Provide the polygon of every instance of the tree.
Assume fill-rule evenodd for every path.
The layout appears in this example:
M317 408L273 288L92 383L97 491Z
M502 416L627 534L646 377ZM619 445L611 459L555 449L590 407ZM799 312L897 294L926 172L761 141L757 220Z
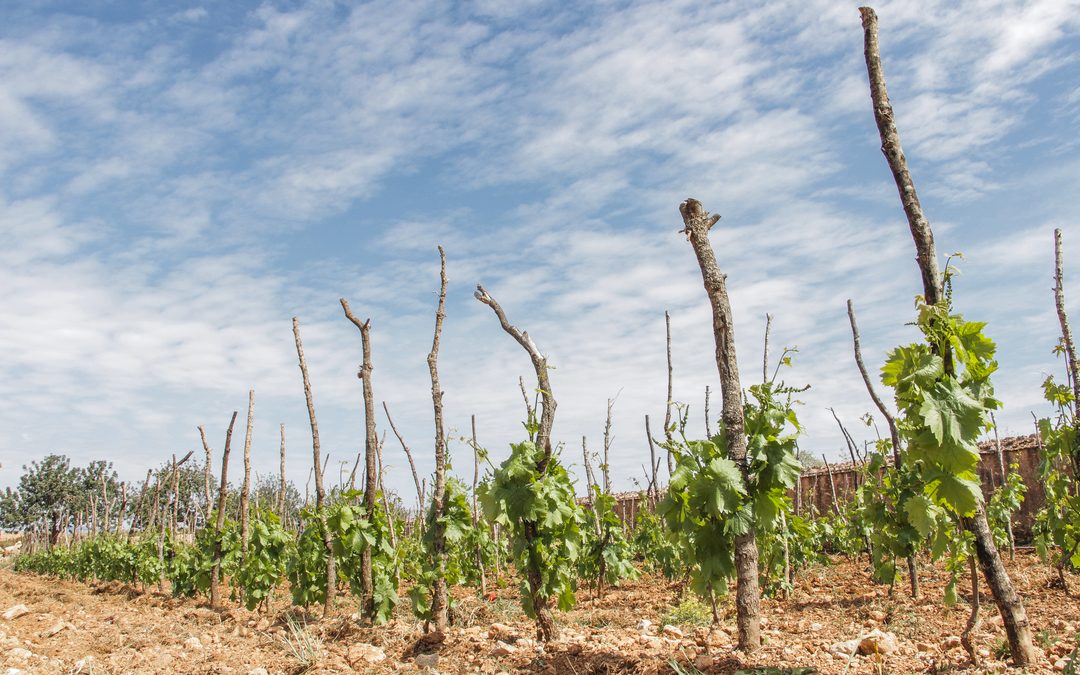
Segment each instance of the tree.
M49 546L56 543L72 512L81 507L84 495L84 474L80 469L71 467L69 458L65 455L53 454L38 462L32 462L28 468L25 464L18 490L18 505L20 509L20 520L25 528L39 522L45 523Z

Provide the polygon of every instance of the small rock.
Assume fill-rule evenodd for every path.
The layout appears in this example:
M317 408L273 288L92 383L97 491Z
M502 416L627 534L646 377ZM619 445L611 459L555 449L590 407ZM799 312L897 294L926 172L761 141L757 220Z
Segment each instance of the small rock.
M196 650L201 650L203 647L203 645L199 638L195 636L191 636L184 640L183 645L186 648Z
M854 639L851 640L835 643L829 647L829 651L834 655L851 656L855 655L859 650L861 639Z
M643 635L638 637L638 642L643 646L656 648L663 646L663 641L658 636Z
M1064 671L1067 664L1067 660L1063 658L1056 660L1053 666L1054 670L1059 672Z
M932 652L936 650L933 645L926 642L919 642L916 646L918 652Z
M699 654L694 661L695 668L702 671L706 671L712 667L713 663L713 657L708 654Z
M493 623L488 630L488 637L496 640L505 641L509 640L515 637L515 631L509 626L499 623Z
M947 636L943 641L941 646L943 650L947 650L955 648L962 646L961 640L959 636Z
M26 671L17 668L11 667L5 671L4 675L26 675Z
M516 647L501 641L497 641L496 644L491 653L494 656L506 656L516 652Z
M858 650L860 654L869 655L877 654L886 655L891 654L899 650L899 645L894 634L890 632L884 632L875 629L862 638L859 642Z
M673 625L668 624L663 626L662 633L666 636L674 638L681 638L685 637L685 633L678 627Z
M74 673L77 674L87 672L92 672L94 668L95 658L91 655L89 655L77 661L74 665Z
M60 621L47 629L40 632L40 636L44 638L52 637L66 629L74 627L70 624L64 621Z
M873 610L868 613L869 618L874 621L879 622L885 621L886 617L886 613L878 610Z
M2 614L4 620L13 620L29 613L31 611L23 604L18 604L11 607Z
M248 671L247 675L270 675L267 669L263 667L258 667Z
M266 631L271 625L270 620L264 617L255 626L256 630L261 631Z
M439 655L435 653L430 653L426 654L420 654L415 657L414 662L418 667L425 668L436 668L439 661Z
M644 618L639 621L637 625L637 629L640 633L644 634L648 634L654 623L648 619Z
M33 653L26 649L17 647L8 651L6 655L9 659L20 660L26 660L33 657Z
M372 664L380 662L387 658L383 650L373 645L365 643L355 643L349 647L346 655L346 659L350 665L356 668L358 663L365 663Z
M819 632L824 629L824 625L819 622L814 622L810 624L809 630L812 632Z

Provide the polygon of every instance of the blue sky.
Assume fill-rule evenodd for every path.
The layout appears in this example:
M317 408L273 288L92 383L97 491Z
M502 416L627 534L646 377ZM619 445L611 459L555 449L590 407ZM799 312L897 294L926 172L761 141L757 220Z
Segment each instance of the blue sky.
M230 3L44 2L0 7L0 424L0 486L15 483L20 465L49 452L66 452L78 463L108 457L127 479L199 444L196 425L205 424L219 453L230 411L245 409L248 388L256 389L255 468L275 472L279 422L287 425L290 477L303 486L310 461L310 438L290 327L293 314L301 321L330 479L363 445L359 334L339 310L340 295L372 322L375 399L387 402L425 472L432 468L433 428L426 363L438 283L437 244L447 249L450 292L440 365L448 425L456 439L476 414L480 440L498 461L521 432L517 377L532 373L528 359L470 293L480 281L549 356L559 408L555 429L569 463L579 463L581 435L600 449L606 399L616 395L613 479L629 489L647 457L642 417L664 418L664 310L672 312L676 399L691 404L692 433L700 433L704 387L718 388L707 302L690 247L680 235L677 205L689 195L723 216L712 237L731 289L744 383L759 376L765 312L774 314L773 345L800 348L789 381L813 385L804 396L805 450L837 457L844 444L826 408L833 405L857 435L866 436L856 419L871 407L852 360L844 300L857 304L867 360L876 372L890 347L914 339L912 297L920 290L910 237L876 137L867 90L856 2L664 2L514 2ZM1066 250L1080 250L1077 138L1080 116L1080 2L878 2L886 73L905 149L942 252L964 252L956 293L960 312L985 322L999 346L1002 431L1026 434L1045 374L1061 370L1050 351L1058 334L1051 293L1053 227L1064 229ZM391 436L385 450L389 486L412 494L404 459ZM1068 261L1070 311L1080 317L1080 271ZM469 449L455 439L453 461L471 477Z

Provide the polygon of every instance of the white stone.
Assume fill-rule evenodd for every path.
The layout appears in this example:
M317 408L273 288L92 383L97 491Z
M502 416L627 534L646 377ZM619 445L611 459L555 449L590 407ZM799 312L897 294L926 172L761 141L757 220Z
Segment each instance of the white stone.
M186 648L196 650L201 650L203 647L203 645L199 638L195 636L191 636L184 640L183 645Z
M515 652L516 648L508 644L501 641L497 641L496 644L491 653L495 656L506 656Z
M6 654L7 658L18 660L26 660L33 657L33 653L26 649L17 647L8 651Z
M24 604L18 604L11 607L2 614L4 620L13 620L31 612Z
M863 637L859 642L858 649L859 653L866 655L871 655L875 654L888 655L894 653L899 650L899 645L894 634L890 632L885 632L875 629Z
M835 643L829 647L829 651L835 655L852 656L858 652L861 640L858 639L851 640Z
M347 660L354 668L356 663L362 661L368 663L377 663L386 659L385 651L373 645L365 643L357 643L350 646L347 653Z

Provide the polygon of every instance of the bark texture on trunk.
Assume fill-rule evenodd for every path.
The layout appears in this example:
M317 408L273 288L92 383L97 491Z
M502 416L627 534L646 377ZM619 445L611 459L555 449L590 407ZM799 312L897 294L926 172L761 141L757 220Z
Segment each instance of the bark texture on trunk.
M445 304L447 285L445 254L443 248L439 245L440 267L440 291L436 313L433 342L427 360L430 374L435 426L435 484L432 504L433 518L433 551L437 571L432 587L431 608L436 631L442 632L447 629L449 620L447 586L446 581L442 573L447 559L446 551L445 532L439 520L445 514L446 466L446 447L442 404L443 392L440 387L437 364L442 326L445 316Z
M205 430L204 426L199 425L198 429L204 450L205 457L204 472L205 514L205 522L207 527L209 527L212 513L211 469L212 451L206 439Z
M536 374L542 402L540 418L535 443L544 452L536 467L538 473L544 473L552 457L551 433L557 404L549 381L547 360L537 347L529 335L509 322L502 307L479 283L473 297L492 308L505 332L515 339L529 356ZM531 560L526 576L537 617L536 621L538 639L544 642L558 640L558 630L551 611L548 598L541 593L542 579L538 570L539 560ZM526 521L522 530L531 552L538 536L538 528L535 522Z
M240 501L241 550L240 555L241 565L246 559L249 541L249 511L251 464L251 449L253 426L254 402L254 389L249 391L249 401L244 448L244 477L241 490Z
M362 382L365 416L365 479L364 504L368 520L373 523L377 506L377 448L378 442L372 381L373 365L371 355L370 319L362 321L352 312L346 299L341 297L340 301L346 317L360 330L362 345L363 361L357 375ZM373 620L376 612L375 605L371 548L366 548L362 554L361 569L361 595L362 613Z
M222 465L215 526L214 561L211 573L210 591L211 599L211 607L215 609L220 606L220 592L219 587L222 553L221 538L225 523L225 511L227 496L227 474L232 435L238 411L234 411L227 430L222 460Z
M324 600L323 617L328 617L332 611L336 594L336 565L331 534L329 529L327 515L324 506L325 495L321 462L321 446L308 369L303 349L297 316L292 318L294 338L303 384L312 437L313 459L313 470L316 486L316 509L319 515L320 526L324 546L327 552L327 566L326 570L327 586Z
M745 478L748 472L742 393L736 358L733 318L726 286L726 277L719 268L708 234L721 216L709 214L698 200L689 198L680 205L685 234L695 253L712 310L715 356L721 384L722 416L730 458L739 465ZM760 593L758 579L758 556L754 528L748 532L735 538L735 558L737 579L736 602L739 648L748 654L760 647Z
M1066 356L1068 372L1074 395L1074 419L1080 420L1080 377L1078 373L1080 366L1077 362L1077 355L1076 346L1067 317L1064 292L1063 273L1063 250L1061 229L1054 229L1055 245L1055 303L1062 334L1062 340ZM1073 466L1075 474L1080 476L1080 444L1073 449Z
M280 474L279 491L276 510L284 526L286 517L285 510L286 486L286 454L285 427L284 423L280 423Z
M671 431L672 419L671 411L673 403L673 370L671 340L671 330L670 315L668 311L665 311L666 356L667 370L667 397L665 411L664 432L665 440L669 446L673 440ZM671 450L668 448L666 452L667 464L669 472L669 479L673 472L674 466L674 462Z
M916 249L916 259L922 276L925 302L936 305L943 297L943 285L931 227L921 208L901 145L886 87L878 40L878 18L872 7L860 7L864 36L864 51L875 118L882 143L882 149L895 181ZM984 505L980 500L973 516L962 518L963 526L974 534L979 563L1003 619L1010 645L1011 654L1016 665L1025 666L1034 662L1035 657L1030 628L1022 601L1004 567L987 521Z

